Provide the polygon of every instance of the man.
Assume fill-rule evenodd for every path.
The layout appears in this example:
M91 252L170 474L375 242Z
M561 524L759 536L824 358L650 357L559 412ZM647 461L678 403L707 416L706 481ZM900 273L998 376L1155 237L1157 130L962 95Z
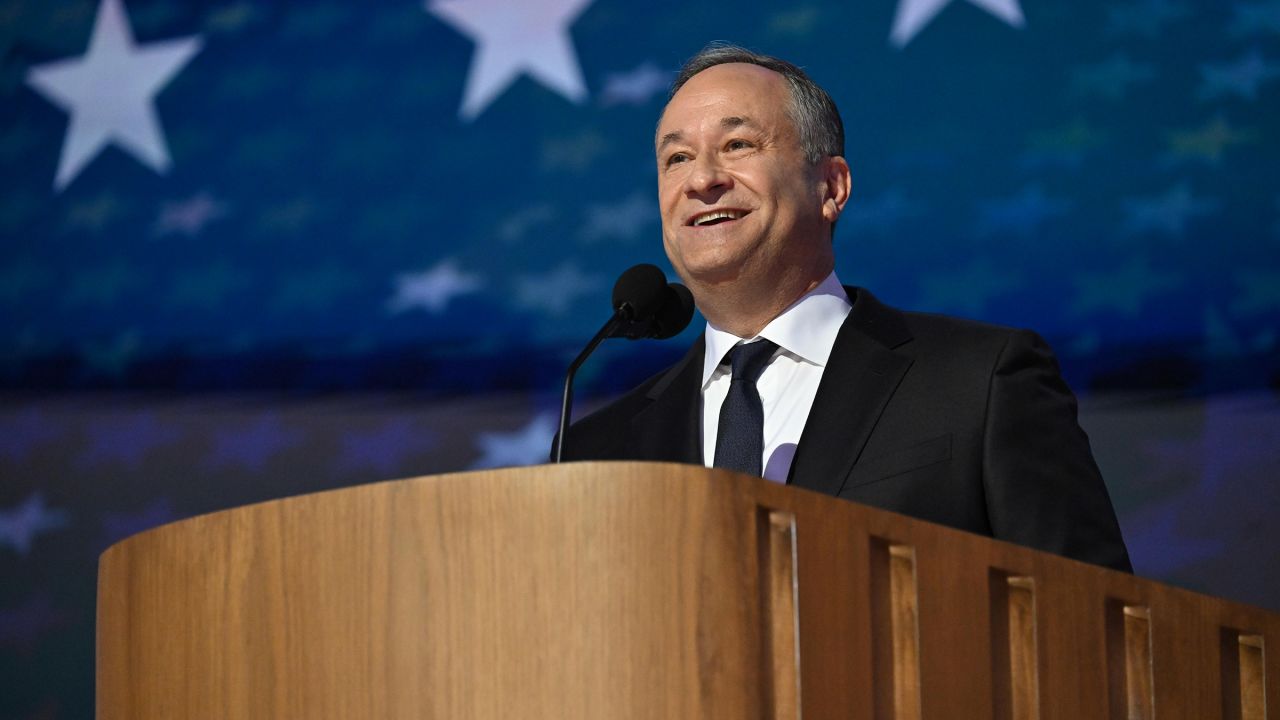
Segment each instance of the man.
M1046 344L1034 333L889 308L864 289L843 287L834 275L833 228L850 195L850 169L843 156L843 127L829 95L791 63L718 44L691 58L677 79L655 134L664 249L707 321L706 332L680 362L568 430L565 458L680 461L725 467L1109 567L1131 571L1112 505L1076 416L1076 404Z

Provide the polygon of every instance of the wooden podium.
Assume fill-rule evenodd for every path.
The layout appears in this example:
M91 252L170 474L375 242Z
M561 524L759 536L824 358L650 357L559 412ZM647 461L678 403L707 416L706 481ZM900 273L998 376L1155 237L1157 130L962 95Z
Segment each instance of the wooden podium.
M1280 616L840 500L722 471L670 464L579 463L446 475L362 486L252 505L155 528L109 548L100 561L97 630L97 716L100 720L443 718L876 718L1273 718L1280 718Z

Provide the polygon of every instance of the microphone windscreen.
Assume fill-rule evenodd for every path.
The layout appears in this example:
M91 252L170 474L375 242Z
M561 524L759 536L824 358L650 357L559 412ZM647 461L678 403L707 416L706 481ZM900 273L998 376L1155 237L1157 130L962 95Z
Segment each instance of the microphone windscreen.
M689 324L694 314L694 302L691 292L683 285L676 283L670 283L667 287L666 297L654 320L651 332L654 339L666 339L681 333Z
M659 311L667 297L668 285L665 274L657 266L645 263L636 265L623 272L615 284L612 296L612 304L615 312L627 307L630 313L626 320L635 320L650 317Z

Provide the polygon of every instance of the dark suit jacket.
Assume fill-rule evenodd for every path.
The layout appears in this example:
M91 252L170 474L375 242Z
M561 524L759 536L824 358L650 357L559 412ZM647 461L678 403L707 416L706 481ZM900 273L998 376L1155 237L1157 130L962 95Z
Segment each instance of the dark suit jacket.
M1050 349L1036 333L927 314L902 312L883 304L864 289L846 287L854 307L839 332L792 463L789 484L1116 569L1132 571L1114 511L1083 430L1078 426L1076 400L1062 378ZM572 425L563 450L567 460L618 459L702 463L700 391L704 346L701 336L684 358L608 406Z

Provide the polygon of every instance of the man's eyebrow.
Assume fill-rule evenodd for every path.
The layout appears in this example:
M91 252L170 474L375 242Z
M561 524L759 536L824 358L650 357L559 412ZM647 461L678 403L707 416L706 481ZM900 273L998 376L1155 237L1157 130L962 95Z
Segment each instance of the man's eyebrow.
M663 135L658 145L657 150L660 153L667 145L683 141L684 137L680 131L674 131Z
M753 120L748 117L736 116L722 118L721 123L722 129L729 130L744 127L749 127L754 128L758 127Z
M722 130L731 130L743 127L753 128L754 129L759 127L751 118L743 116L730 116L723 118L720 122ZM660 152L668 145L684 141L684 136L682 132L677 130L664 134L661 138L657 146L657 151Z

